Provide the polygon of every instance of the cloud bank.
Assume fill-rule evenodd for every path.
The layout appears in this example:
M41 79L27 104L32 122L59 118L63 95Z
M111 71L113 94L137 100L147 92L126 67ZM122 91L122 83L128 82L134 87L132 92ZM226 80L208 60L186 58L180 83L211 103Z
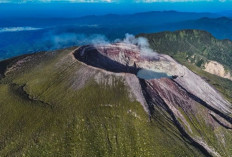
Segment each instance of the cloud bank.
M27 27L3 27L5 28L0 28L0 33L11 32L28 31L32 31L41 29L41 28Z

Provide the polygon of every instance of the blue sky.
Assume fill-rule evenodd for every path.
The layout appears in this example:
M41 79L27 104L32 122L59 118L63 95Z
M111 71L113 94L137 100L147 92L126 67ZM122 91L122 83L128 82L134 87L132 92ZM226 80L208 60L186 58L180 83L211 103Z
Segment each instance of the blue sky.
M75 3L129 3L127 2L134 3L148 3L167 2L165 3L170 2L174 3L177 2L197 2L201 1L210 2L227 2L232 0L0 0L0 3L33 3L45 3L58 2Z
M217 12L232 11L232 0L0 0L0 18L5 17L76 17L88 15L99 15L112 13L115 14L129 14L139 12L154 11L173 10L185 12Z

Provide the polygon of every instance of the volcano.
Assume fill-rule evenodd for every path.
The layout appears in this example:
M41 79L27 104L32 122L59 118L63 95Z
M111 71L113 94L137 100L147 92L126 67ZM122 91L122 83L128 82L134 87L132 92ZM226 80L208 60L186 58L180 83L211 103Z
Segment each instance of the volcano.
M54 154L58 155L85 156L212 156L230 156L232 145L232 106L223 96L202 78L167 55L161 54L143 54L138 46L121 42L112 44L96 45L89 45L52 52L46 52L23 56L2 62L0 89L1 97L1 124L2 128L0 132L0 154L4 156L24 154L30 156Z

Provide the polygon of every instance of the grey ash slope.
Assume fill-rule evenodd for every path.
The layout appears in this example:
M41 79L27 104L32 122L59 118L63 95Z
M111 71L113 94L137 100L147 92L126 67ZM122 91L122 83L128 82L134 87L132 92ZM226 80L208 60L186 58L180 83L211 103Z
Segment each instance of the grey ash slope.
M169 32L165 32L150 34L141 34L141 36L146 37L150 44L151 48L160 53L164 53L171 56L176 60L182 64L186 66L206 80L209 83L213 86L225 96L225 98L232 102L232 84L231 79L232 69L231 65L232 61L232 42L229 40L218 40L208 32L197 30L179 30L181 31Z

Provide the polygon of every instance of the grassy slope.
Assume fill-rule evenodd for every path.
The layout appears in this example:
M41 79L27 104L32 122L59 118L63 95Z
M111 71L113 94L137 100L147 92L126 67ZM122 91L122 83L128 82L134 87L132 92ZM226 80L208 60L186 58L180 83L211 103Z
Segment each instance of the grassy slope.
M142 34L139 36L143 36L148 39L150 43L152 48L154 49L158 52L167 54L172 56L180 53L185 54L185 57L191 60L198 66L202 66L205 61L209 60L213 60L217 61L225 66L229 69L232 70L232 42L229 40L218 40L215 38L209 33L204 31L194 30L180 30L182 31L168 32L164 32L152 34ZM194 54L196 56L194 60L191 58Z
M232 42L228 40L219 40L215 39L212 35L208 33L203 31L193 30L184 30L182 31L168 32L164 32L152 34L141 34L140 36L146 37L149 41L152 48L158 52L167 54L171 56L182 64L186 66L194 72L206 79L208 82L224 95L226 99L232 103L232 81L204 72L201 68L207 60L213 60L217 61L225 66L228 70L232 71ZM190 56L196 55L194 59ZM191 63L187 61L191 59Z
M10 73L4 78L0 80L0 150L0 156L160 156L203 156L198 151L187 143L181 136L179 132L169 119L159 112L156 113L156 120L149 121L148 116L139 103L129 98L128 88L123 84L123 78L110 76L114 81L113 85L106 83L109 76L105 76L103 82L99 84L90 78L83 88L77 90L71 86L76 71L83 66L72 60L68 54L72 49L57 52L53 56L51 53L34 55L34 60L23 65L15 71ZM133 116L135 112L137 116Z

